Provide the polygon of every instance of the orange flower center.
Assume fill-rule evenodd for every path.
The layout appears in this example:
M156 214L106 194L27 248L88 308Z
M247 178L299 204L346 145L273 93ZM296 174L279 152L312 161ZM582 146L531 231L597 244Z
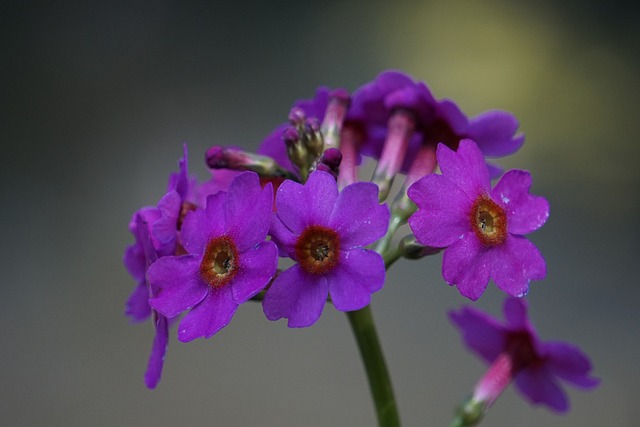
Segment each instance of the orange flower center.
M297 259L300 264L305 271L312 274L322 274L331 270L337 265L340 254L340 242L338 234L334 231L326 227L313 225L306 228L297 240L295 246L295 251Z
M199 268L202 279L215 289L219 289L231 281L237 272L238 257L238 253L234 243L228 236L221 236L210 240L206 248Z
M483 245L491 247L502 244L506 240L507 234L507 216L504 209L487 196L483 195L478 198L474 204L470 216L470 221L473 229Z

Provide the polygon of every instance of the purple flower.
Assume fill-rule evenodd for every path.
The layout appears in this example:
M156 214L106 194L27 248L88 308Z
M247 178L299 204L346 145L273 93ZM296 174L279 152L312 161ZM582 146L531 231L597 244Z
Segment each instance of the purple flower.
M382 288L385 277L385 269L383 259L378 253L362 248L384 235L388 226L389 214L387 206L378 204L378 188L372 183L357 182L346 187L339 193L335 179L325 172L317 171L312 173L305 185L286 180L279 188L276 198L277 212L273 214L270 232L273 240L277 243L281 256L287 256L298 262L277 277L265 294L263 306L266 317L271 320L287 318L289 327L304 327L312 325L320 316L329 293L334 306L341 311L351 311L361 309L370 303L370 294Z
M527 305L523 298L506 298L504 305L505 325L482 312L466 306L459 312L450 312L450 319L460 329L465 343L469 349L491 365L487 373L476 386L472 400L488 408L513 379L519 391L532 403L545 405L557 412L566 412L569 407L568 398L557 382L562 380L579 388L590 389L599 385L599 380L590 376L591 364L588 358L579 348L567 343L554 341L542 342L527 317Z
M462 295L475 300L483 293L490 278L494 281L500 289L513 296L521 296L527 293L530 280L542 280L546 275L546 265L537 248L523 236L541 227L548 218L549 210L548 202L544 198L528 194L532 182L529 172L514 169L504 174L492 190L488 171L481 152L473 141L463 139L457 153L441 143L437 149L437 158L443 175L430 174L424 177L411 186L407 195L415 202L419 209L409 220L410 227L420 243L427 246L445 248L442 269L444 279L451 285L456 285Z
M500 110L491 110L469 119L454 102L448 99L436 100L426 85L401 72L392 70L383 72L373 81L363 86L354 93L354 104L361 105L365 116L368 136L362 149L363 154L382 160L385 156L383 152L391 150L385 147L388 143L388 134L391 130L390 119L396 111L410 111L415 120L415 127L412 134L408 136L408 147L398 150L396 161L402 165L402 171L418 177L432 172L436 165L435 150L438 143L443 143L455 151L462 139L473 139L486 156L502 157L517 151L524 142L524 135L516 133L519 121L511 114ZM497 176L501 170L492 165L492 175ZM410 167L417 161L418 170L412 172Z
M262 190L256 173L244 172L233 180L227 192L222 191L208 197L205 209L194 210L186 216L181 231L181 239L186 255L160 258L149 267L147 277L151 285L159 289L149 303L164 316L172 318L187 310L191 310L180 322L178 336L180 341L187 342L199 337L209 338L229 323L238 306L260 292L268 283L275 272L277 264L277 249L274 243L265 240L268 231L273 202L273 191L270 183Z

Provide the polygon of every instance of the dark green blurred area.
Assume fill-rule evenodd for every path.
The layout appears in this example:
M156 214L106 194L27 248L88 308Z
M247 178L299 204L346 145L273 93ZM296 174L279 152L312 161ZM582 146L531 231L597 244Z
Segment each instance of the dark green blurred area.
M83 425L368 426L375 423L364 374L345 317L328 305L320 322L308 330L288 330L284 322L267 322L258 305L242 306L230 326L209 341L170 344L163 380L156 391L145 390L142 380L152 336L151 324L130 326L122 313L125 300L134 284L120 262L125 246L133 242L126 227L132 213L141 206L155 204L164 192L168 174L176 169L183 141L189 144L191 169L204 178L203 152L211 145L226 144L253 148L286 117L294 99L312 97L318 85L338 86L353 90L387 68L401 69L426 82L438 98L452 98L470 116L495 107L515 112L528 139L522 150L500 164L532 171L535 192L551 200L551 219L532 239L548 259L548 280L533 283L529 298L533 318L543 338L572 341L591 355L602 386L592 393L569 391L574 410L562 418L527 404L510 388L486 417L485 425L552 426L634 426L640 416L636 399L640 394L639 293L640 139L637 101L640 97L639 7L633 2L540 2L524 1L344 2L196 3L158 2L18 3L1 5L2 50L0 136L3 150L1 227L3 276L0 298L0 321L4 324L0 369L0 417L3 425ZM440 256L427 260L397 263L373 304L392 374L404 425L447 425L453 407L469 392L485 367L463 348L456 331L447 323L446 312L468 302L440 279ZM499 316L502 296L492 285L477 305Z

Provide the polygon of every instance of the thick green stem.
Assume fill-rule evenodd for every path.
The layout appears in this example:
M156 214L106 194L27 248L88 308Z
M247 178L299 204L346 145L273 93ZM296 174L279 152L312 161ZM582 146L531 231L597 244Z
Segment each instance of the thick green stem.
M370 308L370 305L360 310L347 312L347 314L363 360L371 391L377 415L379 427L399 427L400 423L397 408L389 375L377 334Z

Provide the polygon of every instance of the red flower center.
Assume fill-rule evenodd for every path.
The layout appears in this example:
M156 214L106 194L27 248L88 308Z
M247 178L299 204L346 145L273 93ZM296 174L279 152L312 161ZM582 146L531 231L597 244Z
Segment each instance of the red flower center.
M321 226L314 225L306 228L298 238L295 245L295 251L297 259L300 264L305 271L312 274L322 274L331 270L337 265L340 254L340 240L338 235L334 230Z
M218 289L229 283L233 278L237 272L238 258L238 253L235 245L231 238L224 236L211 239L206 248L199 268L202 279L208 283L213 288Z
M470 221L473 229L483 245L491 247L502 244L506 240L507 234L507 216L505 210L486 195L482 195L476 200L471 210Z

